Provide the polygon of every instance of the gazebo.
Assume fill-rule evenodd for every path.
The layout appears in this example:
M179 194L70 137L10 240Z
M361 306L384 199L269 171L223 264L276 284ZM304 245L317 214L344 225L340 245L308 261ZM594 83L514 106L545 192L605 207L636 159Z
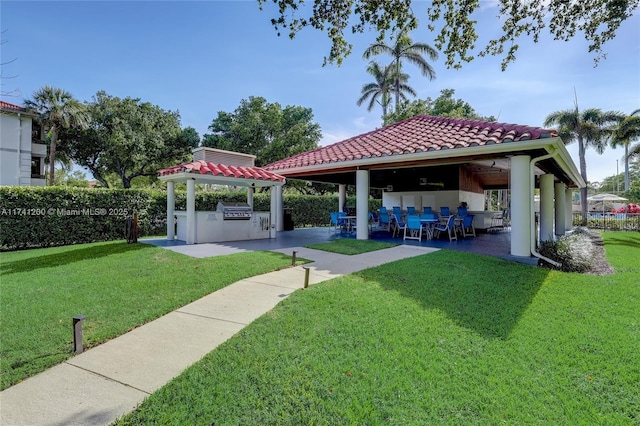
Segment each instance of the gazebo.
M346 185L356 185L356 239L368 239L368 196L370 188L383 189L383 201L393 199L393 202L438 203L467 202L471 210L484 210L484 189L511 189L511 254L515 256L538 255L535 244L534 189L540 188L540 240L547 240L563 234L572 228L572 189L586 186L557 131L522 125L428 116L417 116L412 118L356 136L337 143L293 156L268 165L263 168L286 177L339 185L340 211L344 206Z
M276 202L282 199L281 189L285 182L285 178L277 173L254 166L255 156L205 147L193 149L193 161L164 169L158 171L158 179L167 183L167 240L176 239L174 220L178 218L178 234L187 244L259 238L276 238L277 212L282 210L282 205ZM196 212L195 207L195 183L247 187L247 207L241 220L226 220L222 212L210 211ZM271 201L270 212L253 212L253 196L255 188L269 187L271 192ZM187 191L186 212L175 212L175 182L186 183Z

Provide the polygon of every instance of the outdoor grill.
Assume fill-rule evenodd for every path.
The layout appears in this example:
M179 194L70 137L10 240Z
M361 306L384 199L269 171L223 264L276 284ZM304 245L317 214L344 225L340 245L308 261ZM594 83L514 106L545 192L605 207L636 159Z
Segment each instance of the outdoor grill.
M217 211L223 213L223 220L250 220L252 216L252 208L249 204L245 203L241 203L219 202L217 206Z

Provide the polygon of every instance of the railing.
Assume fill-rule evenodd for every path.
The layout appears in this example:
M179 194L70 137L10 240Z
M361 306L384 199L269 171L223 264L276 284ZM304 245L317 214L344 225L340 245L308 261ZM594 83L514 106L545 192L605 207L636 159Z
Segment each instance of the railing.
M588 228L608 230L625 231L640 231L640 214L636 213L589 212L586 214L579 212L573 212L573 226L587 226Z

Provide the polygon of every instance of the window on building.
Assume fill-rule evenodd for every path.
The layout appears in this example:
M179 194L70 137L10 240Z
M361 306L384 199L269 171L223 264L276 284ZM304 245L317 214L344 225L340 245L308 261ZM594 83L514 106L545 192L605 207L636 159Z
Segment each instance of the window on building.
M41 157L32 157L31 164L31 177L34 178L44 178L44 177L41 173L41 167L43 158Z
M41 125L35 121L33 121L32 124L32 141L36 143L42 143L43 140L42 129Z

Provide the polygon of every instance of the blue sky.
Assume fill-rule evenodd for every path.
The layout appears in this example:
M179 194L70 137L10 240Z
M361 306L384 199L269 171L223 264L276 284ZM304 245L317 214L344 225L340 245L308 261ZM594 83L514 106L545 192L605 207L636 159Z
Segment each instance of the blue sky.
M202 136L219 111L232 111L248 96L263 96L270 102L311 107L323 133L322 144L329 144L379 127L381 111L356 106L362 85L371 81L361 52L376 38L373 32L348 37L355 47L342 66L322 66L323 58L328 52L329 42L324 34L309 28L304 30L292 41L287 36L278 37L270 22L275 12L271 7L260 12L256 1L72 1L3 1L0 5L0 19L4 43L1 48L2 63L14 60L3 67L3 79L3 91L20 90L19 98L3 97L6 101L20 104L41 86L50 85L69 90L78 100L90 100L97 91L104 90L111 95L137 97L166 109L180 111L182 127L193 126ZM405 67L420 98L437 97L442 89L455 88L455 97L469 102L481 115L494 115L502 122L541 126L548 112L574 107L574 88L581 108L593 107L629 113L640 106L640 15L636 14L621 27L616 38L604 46L608 56L596 67L581 35L570 42L554 42L546 33L538 44L523 39L516 61L503 73L500 68L500 58L479 58L457 70L446 69L443 56L433 64L438 78L430 82L409 65ZM587 160L589 180L596 181L616 173L616 160L621 160L622 150L609 150L602 157L589 150ZM500 30L494 2L487 0L478 16L480 36L485 39ZM423 25L412 34L412 38L432 44L434 35L427 30L425 12L428 2L415 1L413 8ZM573 143L568 148L577 164L577 147ZM378 61L385 63L389 59L381 56Z

